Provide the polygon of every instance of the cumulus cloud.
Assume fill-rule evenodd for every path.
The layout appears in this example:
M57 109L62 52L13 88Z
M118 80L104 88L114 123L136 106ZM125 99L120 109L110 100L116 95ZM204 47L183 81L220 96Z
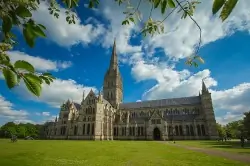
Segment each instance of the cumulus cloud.
M194 18L202 29L202 46L215 41L224 37L232 34L237 31L250 30L250 19L248 7L250 5L250 1L246 0L241 0L243 1L239 1L229 18L223 23L220 20L219 16L213 17L211 10L213 1L202 1L202 3L198 5L194 14ZM192 55L194 46L198 44L199 38L199 30L192 20L187 17L186 19L180 19L180 14L173 13L173 15L166 20L164 24L165 25L166 33L162 35L157 35L152 38L148 38L146 43L150 46L154 48L162 48L165 52L168 57L177 58L183 58ZM156 19L163 19L159 14L155 14L154 17Z
M26 98L30 100L33 100L39 102L45 103L53 107L59 108L62 104L64 102L69 99L74 101L80 103L82 99L83 93L88 94L91 89L95 92L97 92L97 88L93 87L84 86L71 79L67 80L56 79L54 82L49 85L45 84L42 85L42 92L41 97L37 98L31 95L27 90L24 84L22 84L18 87L16 87L15 91L21 96Z
M233 120L237 120L243 117L243 113L250 110L250 83L243 83L229 89L225 90L213 90L217 85L217 81L211 75L210 71L207 69L200 71L196 73L191 73L187 70L177 71L176 69L162 66L158 64L149 64L145 62L140 61L133 66L132 70L132 74L137 81L154 80L157 82L154 86L145 92L142 97L143 100L159 99L166 98L197 96L201 89L202 84L202 79L205 78L205 84L212 94L212 98L215 112L217 121L223 124L227 123Z
M1 94L0 97L0 116L11 120L16 120L18 119L25 120L29 114L27 111L23 110L17 110L15 109L13 104L9 101L5 99Z
M32 56L27 54L23 52L17 51L9 51L8 54L9 55L12 62L14 62L18 60L24 60L30 63L34 66L36 70L41 71L57 71L61 69L65 69L70 67L72 64L72 62L68 61L54 61L42 58L43 57L36 56Z
M98 25L90 24L84 24L82 23L80 18L77 16L76 24L68 24L65 20L66 16L65 11L67 11L63 8L60 8L60 12L59 13L60 15L58 19L49 14L48 7L48 6L45 2L41 2L40 6L39 4L39 9L35 12L33 14L34 19L39 23L45 25L47 29L46 32L50 40L56 43L61 46L64 46L69 47L80 43L84 44L88 44L94 42L100 36L104 33L105 29L102 24L96 24Z

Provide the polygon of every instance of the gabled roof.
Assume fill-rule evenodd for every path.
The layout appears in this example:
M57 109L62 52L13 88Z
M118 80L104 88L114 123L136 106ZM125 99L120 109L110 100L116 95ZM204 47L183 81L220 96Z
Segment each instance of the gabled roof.
M191 97L177 98L167 99L153 100L138 102L125 103L121 103L119 106L120 109L127 109L140 108L157 107L171 106L186 105L200 104L201 102L200 97L198 96L195 96Z

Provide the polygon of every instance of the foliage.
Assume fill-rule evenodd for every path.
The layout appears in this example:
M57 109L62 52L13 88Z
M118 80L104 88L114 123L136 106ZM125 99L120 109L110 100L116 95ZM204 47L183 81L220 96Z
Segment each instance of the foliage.
M224 138L226 136L226 132L224 127L220 124L217 123L216 125L218 132L220 138Z
M20 80L23 80L28 90L36 96L40 96L43 83L50 84L55 78L49 73L38 74L30 63L23 61L18 61L13 64L10 60L6 52L6 51L11 49L14 44L17 44L17 40L12 32L14 28L22 28L22 33L26 42L30 47L34 47L36 39L40 37L45 38L46 36L45 32L46 28L44 25L37 23L32 16L32 12L36 11L40 4L40 0L2 0L0 3L1 10L0 15L2 26L0 30L2 39L0 46L0 70L3 74L7 85L10 89L20 84ZM125 16L125 20L121 21L123 26L132 23L136 23L138 19L143 25L141 32L142 36L150 35L152 36L156 34L164 33L164 21L175 11L181 14L181 19L190 18L199 29L199 42L193 55L188 58L186 64L193 66L198 66L198 62L204 63L204 61L198 54L201 43L201 29L197 22L192 18L196 7L201 2L198 0L185 0L181 1L177 0L147 0L151 6L149 18L145 21L142 20L139 8L141 4L142 0L139 0L135 8L129 0L115 0L118 5L125 4L127 5L126 11L124 11ZM65 20L70 24L75 24L76 17L74 9L78 6L79 0L62 0L58 1L54 0L47 0L49 3L48 12L58 19L60 10L58 3L66 9L66 16ZM238 0L214 0L212 11L214 15L222 8L220 16L223 22L229 16L236 4ZM152 15L153 10L160 10L161 14L166 17L162 20L153 20ZM98 7L100 0L89 0L89 8L93 8Z
M244 117L243 121L244 129L245 130L248 137L250 137L250 111L244 113Z
M227 124L225 127L227 137L234 138L240 138L240 135L243 129L242 128L243 120L237 120L239 121L234 121Z
M220 17L222 21L225 21L231 13L238 1L239 0L214 0L213 6L212 9L212 13L215 14L222 8L221 12L219 17Z
M16 124L12 122L9 122L5 124L0 128L0 137L2 138L6 138L11 136L11 134L17 135L19 139L20 138L25 138L26 136L39 137L40 137L40 131L42 127L42 125L35 125L30 123L22 124L24 123Z

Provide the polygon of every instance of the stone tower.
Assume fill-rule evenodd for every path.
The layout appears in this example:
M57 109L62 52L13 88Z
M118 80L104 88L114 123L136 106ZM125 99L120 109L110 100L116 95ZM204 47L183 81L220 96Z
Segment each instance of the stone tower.
M218 132L216 126L216 122L213 107L211 96L211 94L207 88L203 80L202 82L202 92L200 98L201 96L202 109L204 112L206 124L206 127L207 133L212 140L218 139Z
M106 73L104 78L103 89L103 98L110 102L111 105L115 108L117 108L117 105L123 101L123 89L122 78L119 69L118 64L118 60L116 52L116 42L114 41L111 59L110 61L110 65Z

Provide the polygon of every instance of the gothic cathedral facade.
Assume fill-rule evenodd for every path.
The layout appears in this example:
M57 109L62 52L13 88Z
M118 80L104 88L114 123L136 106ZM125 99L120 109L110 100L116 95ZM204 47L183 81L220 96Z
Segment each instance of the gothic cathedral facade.
M178 98L155 100L127 103L123 103L123 81L119 69L115 41L114 43L110 64L110 65L105 75L103 85L103 91L96 95L92 90L85 96L84 92L81 103L79 104L69 100L61 106L58 119L57 117L54 122L46 122L44 130L46 139L66 139L89 140L182 140L205 139L218 139L218 133L216 127L216 123L211 96L211 94L206 87L205 83L202 81L202 92L197 96Z

